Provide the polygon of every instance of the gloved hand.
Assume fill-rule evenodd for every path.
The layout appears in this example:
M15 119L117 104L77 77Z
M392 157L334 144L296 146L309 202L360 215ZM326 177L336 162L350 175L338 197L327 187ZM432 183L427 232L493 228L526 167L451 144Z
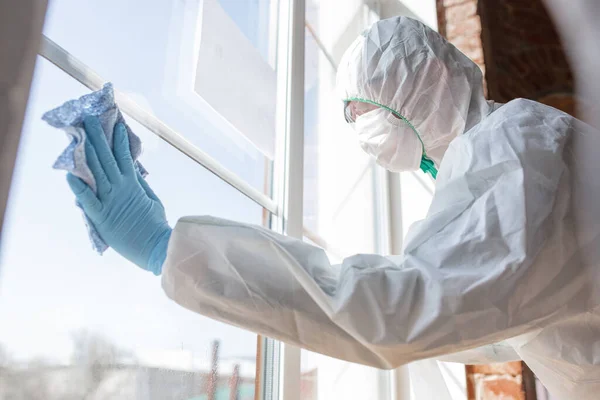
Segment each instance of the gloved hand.
M97 193L93 192L87 184L77 177L69 173L67 179L72 191L103 240L116 251L142 268L159 276L166 256L169 239L172 231L167 222L163 205L136 169L132 160L127 132L123 124L115 125L113 142L114 152L110 149L99 120L95 117L89 117L83 122L86 133L85 151L87 163L96 181Z

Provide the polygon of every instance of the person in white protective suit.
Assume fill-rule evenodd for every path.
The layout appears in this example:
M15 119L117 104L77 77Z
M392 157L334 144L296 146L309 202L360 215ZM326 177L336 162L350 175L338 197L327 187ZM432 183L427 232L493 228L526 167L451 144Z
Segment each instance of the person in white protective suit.
M437 358L473 363L523 359L557 399L598 399L600 391L600 234L600 162L597 132L565 113L533 101L518 99L500 106L484 99L481 72L475 64L438 34L416 20L400 17L377 22L354 42L343 57L337 76L348 121L355 127L362 148L388 170L403 171L422 169L437 177L435 194L427 218L411 227L402 254L388 257L364 254L346 258L341 265L331 265L324 250L263 228L210 217L183 217L171 232L157 196L133 172L126 135L115 130L115 148L110 151L95 121L86 121L90 167L100 185L97 197L75 177L69 176L70 185L106 243L142 267L161 275L164 292L177 303L197 313L332 357L381 368L394 368L414 360Z

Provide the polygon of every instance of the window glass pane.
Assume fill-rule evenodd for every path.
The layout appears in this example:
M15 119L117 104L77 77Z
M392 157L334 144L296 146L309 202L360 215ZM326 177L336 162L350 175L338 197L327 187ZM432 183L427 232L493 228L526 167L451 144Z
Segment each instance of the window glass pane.
M229 169L260 190L269 193L275 138L276 81L275 61L277 0L261 0L246 2L231 0L201 0L179 1L147 0L55 0L50 3L44 33L117 87Z
M303 350L301 356L301 400L341 399L356 400L378 400L385 393L386 385L380 385L382 374L387 374L387 372L357 364L346 362Z
M376 195L377 191L376 167L370 158L359 147L355 133L346 123L343 116L343 104L335 89L335 79L337 63L345 50L365 27L367 7L351 0L341 7L330 2L308 1L306 5L307 20L311 26L306 29L305 78L305 142L304 223L307 237L316 234L328 244L330 252L340 255L331 261L359 253L376 253L380 247L377 241L378 219ZM381 377L383 373L379 370L334 359L302 350L302 400L347 399L379 399Z
M306 30L305 77L305 155L304 224L311 231L322 237L346 255L362 252L373 252L376 247L375 238L375 170L373 161L360 149L355 133L343 118L343 104L335 89L335 69L317 45L314 36ZM312 8L310 1L307 5L307 14ZM330 15L330 20L335 20L334 15Z
M412 224L423 219L424 219L430 206L434 190L434 184L429 176L420 171L414 172L404 172L400 174L401 190L402 219L403 229L403 234L405 237Z
M0 369L0 398L21 399L206 399L213 359L212 355L213 341L219 342L216 391L221 398L229 399L228 390L234 370L239 366L239 399L254 399L257 335L203 317L186 310L166 298L160 286L160 279L132 265L110 250L101 257L92 251L81 216L65 180L64 172L51 169L54 160L68 143L64 134L39 119L43 113L69 99L77 97L89 91L45 60L39 58L16 168L2 240L0 267ZM128 123L141 138L145 147L141 160L150 173L148 181L166 206L169 222L173 225L179 217L192 214L209 214L256 224L262 224L263 209L152 134L126 116Z

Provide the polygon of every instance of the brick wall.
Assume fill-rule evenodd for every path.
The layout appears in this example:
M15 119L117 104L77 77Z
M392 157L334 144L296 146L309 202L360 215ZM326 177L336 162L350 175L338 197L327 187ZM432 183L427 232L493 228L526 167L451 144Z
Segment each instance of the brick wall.
M485 59L489 66L487 73L489 95L492 99L503 102L520 97L536 100L555 107L575 116L576 110L573 76L559 37L542 0L479 0L479 7L483 28L482 34Z
M573 77L559 37L549 16L541 0L437 0L438 12L438 23L440 32L451 42L480 66L485 75L488 97L499 102L506 102L516 98L527 98L542 102L574 115L576 111Z
M525 394L523 388L522 367L522 363L518 362L513 363L482 365L471 365L466 367L467 379L467 388L468 400L526 400Z
M472 365L466 366L467 380L467 390L468 400L536 400L535 378L533 374L525 364L521 362L512 362L510 363L504 363L485 365Z

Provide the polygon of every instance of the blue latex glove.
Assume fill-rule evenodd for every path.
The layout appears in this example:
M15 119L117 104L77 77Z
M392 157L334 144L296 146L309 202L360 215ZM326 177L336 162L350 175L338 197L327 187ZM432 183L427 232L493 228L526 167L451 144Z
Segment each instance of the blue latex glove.
M85 150L87 163L94 176L97 187L96 194L79 178L69 173L66 178L72 190L83 209L104 241L117 252L144 269L160 275L166 255L169 239L172 231L167 222L163 205L146 182L136 170L131 155L128 137L125 126L121 124L115 124L113 144L114 152L110 149L99 120L95 117L87 117L84 123L87 139L85 143Z

